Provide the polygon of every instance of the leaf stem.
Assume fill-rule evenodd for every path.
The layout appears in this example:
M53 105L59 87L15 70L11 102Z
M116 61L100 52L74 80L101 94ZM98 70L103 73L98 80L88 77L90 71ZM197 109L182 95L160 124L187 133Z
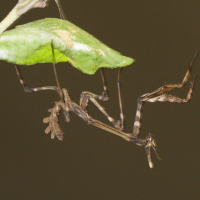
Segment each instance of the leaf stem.
M11 10L11 11L4 19L0 24L0 35L3 32L8 28L22 15L31 9L34 8L39 7L37 8L42 8L46 7L46 4L47 0L19 0L15 7Z

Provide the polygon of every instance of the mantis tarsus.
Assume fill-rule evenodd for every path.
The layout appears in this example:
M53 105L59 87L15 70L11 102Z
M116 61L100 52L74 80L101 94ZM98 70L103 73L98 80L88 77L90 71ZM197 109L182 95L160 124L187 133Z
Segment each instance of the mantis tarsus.
M50 25L51 36L55 32L61 39L65 40L67 45L66 48L71 48L70 53L62 54L66 55L68 60L60 59L61 48L58 44L58 40L54 37L50 38L48 42L48 49L45 49L45 58L44 62L52 62L56 79L57 86L51 86L35 88L29 88L25 83L20 72L18 64L25 64L23 59L18 62L9 58L0 58L15 64L15 67L19 78L25 92L34 92L44 90L52 90L57 91L60 97L60 101L56 102L54 107L49 110L50 116L44 119L44 123L49 123L49 125L45 131L45 133L51 132L51 138L57 137L59 140L63 140L63 133L58 124L58 117L61 110L63 110L66 121L70 121L69 111L71 111L75 113L87 123L117 135L128 141L132 142L139 146L144 146L146 151L150 168L152 168L153 164L151 160L151 153L150 151L151 147L155 150L156 144L151 134L150 134L144 139L139 139L138 136L140 129L141 110L144 102L165 102L163 101L182 103L187 103L190 99L193 91L194 83L194 78L186 98L185 100L165 93L176 88L181 88L187 82L198 53L196 53L191 63L181 84L172 84L174 85L167 84L150 93L145 94L139 97L136 115L132 133L128 133L122 132L123 128L124 119L121 99L120 84L120 79L118 76L118 90L120 110L120 120L114 120L101 106L96 99L103 100L108 100L108 96L103 71L101 71L104 89L102 95L97 95L90 92L82 92L79 106L72 100L67 89L61 89L58 79L55 64L57 62L69 61L71 64L87 74L93 74L98 68L105 67L111 68L118 67L123 67L131 64L134 60L120 55L74 25L69 22L56 19L44 19L46 20L41 20L22 26L16 29L21 37L25 33L30 34L31 31L47 34L49 29L43 31L44 24L49 22L54 23L53 30ZM47 0L19 0L19 2L6 18L2 22L0 28L0 34L13 23L20 16L32 8L37 7L41 8L46 6ZM87 111L88 102L94 103L97 107L107 118L114 126L114 128L92 118ZM0 40L1 53L7 51L1 46L5 40L8 47L9 44L5 38L10 39L10 36L15 34L14 30L1 35ZM26 66L30 61L30 64L35 64L42 61L35 60L35 56L34 59L30 58L26 59ZM65 16L58 0L55 0L59 8L61 18L65 19ZM79 33L88 39L83 41L91 41L92 44L80 43L82 36L79 36ZM67 36L70 32L70 38L74 38L76 34L78 39L71 42ZM64 29L56 27L56 23L66 26ZM79 45L78 48L74 48L74 44L79 40ZM95 49L95 51L87 51L91 47ZM116 62L108 60L113 57L116 61ZM83 58L86 54L90 58L88 59ZM103 59L103 65L101 58L99 62L98 60L102 55ZM119 60L116 59L119 55ZM43 43L42 49L44 46L46 47Z

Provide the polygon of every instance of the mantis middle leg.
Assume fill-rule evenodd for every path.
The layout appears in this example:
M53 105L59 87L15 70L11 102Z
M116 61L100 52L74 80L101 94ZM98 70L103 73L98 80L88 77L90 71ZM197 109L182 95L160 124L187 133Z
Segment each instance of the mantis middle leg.
M120 112L120 120L116 120L109 115L102 106L98 103L96 99L103 100L105 101L105 98L108 98L108 93L105 80L104 75L103 69L101 69L101 72L103 84L104 90L101 96L95 94L87 91L82 92L80 100L80 104L81 108L85 110L85 112L89 102L90 101L101 111L114 126L116 128L120 130L123 130L124 128L124 116L123 112L121 96L120 79L120 71L119 69L118 75L118 79L117 83L118 89L119 102Z

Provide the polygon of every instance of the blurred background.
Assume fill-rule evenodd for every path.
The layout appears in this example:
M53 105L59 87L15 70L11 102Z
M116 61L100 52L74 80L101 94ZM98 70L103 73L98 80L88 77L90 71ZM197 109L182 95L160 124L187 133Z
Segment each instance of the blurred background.
M51 200L56 199L84 200L93 199L114 200L149 199L198 199L200 191L200 81L200 56L190 78L197 74L194 94L191 102L187 104L167 103L146 103L143 110L142 128L139 138L145 138L149 132L153 134L158 144L158 153L162 159L160 162L152 152L155 169L149 168L145 152L143 147L139 147L105 131L88 125L71 112L71 123L66 123L61 114L60 125L65 135L64 141L53 140L43 132L48 124L43 124L42 120L50 114L46 110L54 106L54 101L59 100L59 96L53 91L45 91L31 94L24 92L20 84L13 65L2 61L0 63L1 67L0 90L1 97L0 104L0 131L1 135L0 146L0 196L2 200L18 199L22 200L33 199ZM151 1L138 0L110 1L104 0L66 1L62 0L62 5L68 20L90 33L109 46L127 56L132 57L138 61L134 64L123 69L121 78L123 101L126 118L126 127L125 132L131 133L137 105L137 98L143 94L154 90L166 83L181 83L187 69L196 51L200 50L200 1L196 0L190 1L173 0L163 1L159 0ZM57 65L61 86L68 88L74 100L78 102L82 91L88 91L98 94L102 93L102 84L99 70L94 76L86 75L66 63ZM28 85L32 87L55 85L55 80L51 64L40 64L33 66L22 66L21 70ZM116 80L118 70L105 69L110 98L109 102L100 102L114 119L119 119L119 111ZM11 27L47 17L53 17L60 18L56 3L52 0L46 9L34 9L27 13ZM15 5L18 0L7 0L0 3L0 19L4 18ZM89 112L94 118L110 124L94 105L90 104ZM189 83L183 88L169 93L184 99L187 95Z

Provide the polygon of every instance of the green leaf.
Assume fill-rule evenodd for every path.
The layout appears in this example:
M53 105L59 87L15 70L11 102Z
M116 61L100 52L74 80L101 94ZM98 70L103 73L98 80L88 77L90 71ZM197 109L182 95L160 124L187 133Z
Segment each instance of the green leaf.
M50 18L48 19L44 19L32 22L24 25L18 26L14 30L7 31L0 35L0 59L12 63L22 65L31 65L39 63L52 63L53 61L51 45L51 41L53 41L54 50L55 54L55 59L56 63L63 62L69 62L75 67L83 72L87 74L94 74L98 69L102 67L113 68L124 67L130 65L135 61L132 58L126 57L122 55L118 52L110 48L91 35L75 25L68 21L58 19Z

